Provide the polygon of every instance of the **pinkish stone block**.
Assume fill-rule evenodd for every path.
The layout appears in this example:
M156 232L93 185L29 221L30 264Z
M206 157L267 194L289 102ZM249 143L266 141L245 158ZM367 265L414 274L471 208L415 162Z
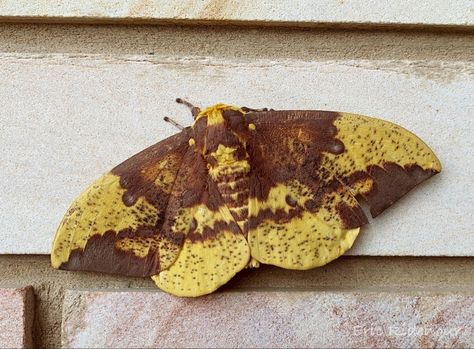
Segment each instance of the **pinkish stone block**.
M178 298L159 292L136 291L120 292L94 291L69 291L66 297L63 316L62 345L67 347L287 347L474 347L474 296L461 294L427 294L367 293L301 291L263 291L218 293L197 299Z
M0 348L31 348L33 344L32 339L32 331L34 308L34 301L33 290L31 286L21 288L8 288L0 289Z

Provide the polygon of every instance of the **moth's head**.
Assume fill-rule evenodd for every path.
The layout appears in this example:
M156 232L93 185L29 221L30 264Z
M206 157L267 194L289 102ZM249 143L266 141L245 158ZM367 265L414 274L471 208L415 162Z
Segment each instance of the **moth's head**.
M195 145L204 153L211 152L217 149L218 145L222 144L226 146L235 146L238 144L245 143L246 136L249 129L245 116L247 112L236 106L221 104L217 104L204 109L197 115L193 127Z
M233 119L237 118L241 119L242 123L245 114L243 110L236 106L228 105L221 103L211 106L206 108L199 112L195 119L195 123L202 119L206 119L206 125L208 126L224 124L228 124L229 120L229 117ZM240 120L232 120L235 122Z

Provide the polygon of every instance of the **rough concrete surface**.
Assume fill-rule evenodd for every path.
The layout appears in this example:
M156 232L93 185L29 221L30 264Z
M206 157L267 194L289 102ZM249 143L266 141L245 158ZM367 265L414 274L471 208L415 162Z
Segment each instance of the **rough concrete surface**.
M275 291L267 290L219 293L196 299L184 299L158 292L128 291L114 292L106 291L70 291L66 293L63 313L62 344L65 348L275 348L411 348L473 347L474 343L474 296L461 293L429 294L410 292L331 292L309 291Z
M33 344L32 335L33 328L34 310L33 290L31 286L17 288L0 288L0 348L31 348Z
M474 258L443 258L373 257L342 257L323 267L307 271L295 271L266 266L256 269L242 271L217 293L237 291L268 290L355 291L353 292L378 291L395 292L408 291L434 293L439 292L451 292L472 293L474 289ZM0 287L17 287L21 285L33 285L35 294L35 311L34 338L36 347L58 347L60 343L62 304L65 290L70 289L106 290L143 289L157 291L151 279L132 278L95 273L58 271L50 267L49 256L14 256L2 255L0 259Z
M392 30L363 30L276 28L250 27L188 26L144 26L108 25L10 24L0 23L0 52L18 53L55 54L59 53L83 55L90 54L180 56L214 57L228 59L294 59L307 61L344 60L358 59L363 60L396 60L401 59L414 60L465 61L474 59L474 34L448 31Z

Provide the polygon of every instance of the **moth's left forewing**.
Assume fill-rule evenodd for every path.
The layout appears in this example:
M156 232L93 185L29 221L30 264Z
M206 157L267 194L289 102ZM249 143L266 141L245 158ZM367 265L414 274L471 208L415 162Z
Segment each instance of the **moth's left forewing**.
M368 202L373 217L377 216L412 189L420 183L441 171L441 166L440 162L432 150L417 136L400 126L383 120L355 114L345 113L340 113L333 123L337 131L336 137L344 146L344 151L339 154L325 152L322 164L338 177L351 190L354 195L361 195Z

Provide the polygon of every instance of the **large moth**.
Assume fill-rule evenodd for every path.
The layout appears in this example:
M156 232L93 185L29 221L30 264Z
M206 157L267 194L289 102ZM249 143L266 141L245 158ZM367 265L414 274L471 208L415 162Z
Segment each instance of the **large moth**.
M259 110L219 104L201 110L186 102L192 109L195 124L133 156L101 177L76 199L66 213L57 231L51 254L53 268L94 271L136 276L151 276L158 288L178 296L198 296L210 293L228 281L240 270L263 263L290 269L308 269L324 265L338 257L350 248L367 219L357 200L365 200L374 218L415 186L441 170L440 162L426 144L413 134L399 126L379 119L347 113L305 110Z

